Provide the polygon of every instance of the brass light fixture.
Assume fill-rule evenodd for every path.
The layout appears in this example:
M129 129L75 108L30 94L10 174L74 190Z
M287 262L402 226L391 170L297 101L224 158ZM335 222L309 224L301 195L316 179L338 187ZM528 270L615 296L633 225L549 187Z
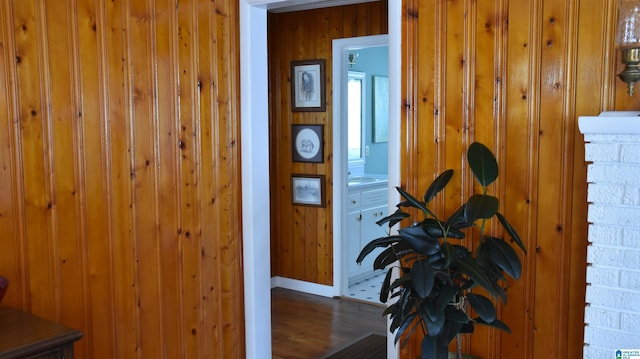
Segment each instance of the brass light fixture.
M625 69L618 75L621 80L628 84L628 93L631 97L634 92L634 84L640 80L640 0L620 0L619 5L619 11L618 26L616 36L616 44L621 50L621 62L625 65Z
M359 53L353 53L353 52L348 54L348 63L350 66L351 67L356 64L357 60L358 56L359 58Z

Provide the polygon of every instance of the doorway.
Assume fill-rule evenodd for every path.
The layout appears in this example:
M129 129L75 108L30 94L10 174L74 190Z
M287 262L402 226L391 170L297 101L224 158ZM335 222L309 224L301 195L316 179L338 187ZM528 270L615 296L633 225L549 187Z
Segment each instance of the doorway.
M245 322L246 354L247 358L271 358L270 277L270 257L262 255L269 252L269 200L268 181L264 181L264 173L268 173L268 124L268 118L263 115L268 112L266 16L268 4L277 4L284 6L295 4L296 0L240 0L240 57L242 157L243 248L245 302ZM389 124L389 151L391 156L400 156L400 131L399 118L400 114L401 32L402 2L398 0L389 0L389 84L390 97L389 108L397 110L397 114L391 116ZM389 185L399 185L400 177L399 163L389 163ZM399 357L392 336L388 336L388 359ZM397 203L399 199L395 193L389 193L389 203Z
M333 224L334 232L334 285L338 296L379 304L379 291L384 271L373 271L372 266L376 253L370 253L360 266L355 261L360 250L371 240L386 233L374 223L389 212L389 162L397 163L400 159L389 157L389 35L376 35L332 40L333 100L334 105L333 118L334 190L333 194L334 212Z

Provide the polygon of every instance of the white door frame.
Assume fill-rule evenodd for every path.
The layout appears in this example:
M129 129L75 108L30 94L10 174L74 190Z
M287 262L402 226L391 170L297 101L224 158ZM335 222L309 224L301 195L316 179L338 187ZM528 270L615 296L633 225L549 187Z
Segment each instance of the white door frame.
M246 357L250 359L271 359L271 316L270 257L264 253L270 253L269 184L264 175L269 171L268 125L267 48L267 14L266 5L273 3L280 5L295 4L297 0L240 0L240 90L241 100L240 117L241 125L242 217L244 281L245 325ZM400 149L400 126L401 24L402 0L389 0L389 90L390 96L389 107L396 110L390 115L389 132L389 155L399 159ZM389 164L389 181L392 186L400 184L399 162ZM388 334L388 359L397 358L397 349L394 345L392 336ZM390 203L397 203L397 195L390 193Z
M347 149L346 138L348 131L347 121L345 121L345 107L343 103L346 93L348 53L350 49L383 46L389 46L389 35L379 35L336 39L332 40L332 48L333 128L332 138L333 144L333 264L333 282L334 296L343 296L347 287L348 265L346 258L347 247L344 239L347 228L347 222L346 217L348 212L346 208L348 162L346 158ZM390 156L389 163L398 162L398 157L392 160Z

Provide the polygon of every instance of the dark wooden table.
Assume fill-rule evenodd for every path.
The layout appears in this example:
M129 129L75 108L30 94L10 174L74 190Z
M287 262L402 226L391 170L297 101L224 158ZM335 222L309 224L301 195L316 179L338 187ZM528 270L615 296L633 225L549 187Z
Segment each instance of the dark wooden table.
M0 359L27 358L73 359L73 343L82 337L82 332L67 327L59 323L41 318L32 314L6 307L0 307Z

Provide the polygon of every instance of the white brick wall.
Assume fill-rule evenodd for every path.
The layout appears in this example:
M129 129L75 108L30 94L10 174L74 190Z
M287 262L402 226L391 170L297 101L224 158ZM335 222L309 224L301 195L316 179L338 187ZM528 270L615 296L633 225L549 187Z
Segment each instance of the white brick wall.
M585 316L585 336L584 359L614 358L615 349L640 349L640 130L640 118L626 118L621 122L632 123L630 132L623 130L618 133L609 133L602 121L617 121L621 118L580 118L580 128L585 138L585 155L588 166L588 196L589 246L587 250L587 286ZM620 128L620 123L616 123L610 127Z

